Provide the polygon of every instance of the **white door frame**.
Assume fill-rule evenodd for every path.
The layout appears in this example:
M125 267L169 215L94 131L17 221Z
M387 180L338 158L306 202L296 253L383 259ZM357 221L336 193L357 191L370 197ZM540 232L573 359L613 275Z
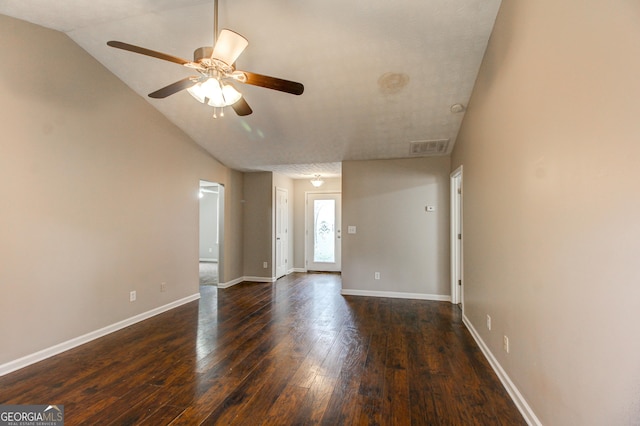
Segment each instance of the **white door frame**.
M309 271L309 264L312 263L310 259L311 254L309 249L311 236L309 231L312 231L313 227L313 223L309 223L309 214L311 207L309 204L309 196L314 195L330 195L334 194L340 196L340 202L337 206L336 218L338 222L336 225L336 258L337 268L321 269L311 268L311 270L328 271L334 271L338 272L341 271L341 198L342 194L341 191L331 190L324 191L309 191L305 192L305 271Z
M277 279L287 274L288 270L288 189L277 187L275 189L275 234L274 243L275 265L275 278ZM284 205L281 205L281 195L284 196Z
M222 183L205 180L199 180L198 190L201 195L203 188L206 189L211 186L215 186L217 189L217 224L216 222L217 230L217 238L218 252L216 261L218 265L218 283L221 283L224 277L224 208L225 188ZM197 260L201 261L202 259L199 255ZM199 226L199 240L200 238L200 224ZM198 209L199 213L200 215L200 209ZM201 196L197 199L200 200Z
M463 298L464 300L463 259L463 241L462 237L463 231L463 193L462 189L463 181L463 167L462 165L450 174L451 222L451 303L456 304L461 304L464 309Z

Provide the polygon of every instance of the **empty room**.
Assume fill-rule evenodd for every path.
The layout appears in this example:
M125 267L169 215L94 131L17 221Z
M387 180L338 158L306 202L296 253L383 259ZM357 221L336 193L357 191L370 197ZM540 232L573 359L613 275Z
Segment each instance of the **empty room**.
M0 180L0 425L40 418L52 424L191 424L631 425L640 425L640 272L636 266L640 242L640 4L629 0L595 1L437 0L384 2L202 0L55 2L6 0L0 3Z

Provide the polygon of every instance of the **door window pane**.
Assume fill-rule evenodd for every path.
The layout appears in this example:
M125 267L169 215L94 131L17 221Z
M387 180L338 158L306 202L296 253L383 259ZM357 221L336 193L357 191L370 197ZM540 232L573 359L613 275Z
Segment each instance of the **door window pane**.
M335 200L314 200L314 262L335 262Z

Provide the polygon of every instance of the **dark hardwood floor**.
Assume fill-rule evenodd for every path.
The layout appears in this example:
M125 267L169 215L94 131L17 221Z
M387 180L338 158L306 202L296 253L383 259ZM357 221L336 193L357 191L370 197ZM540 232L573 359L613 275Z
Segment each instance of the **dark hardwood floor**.
M445 302L341 296L339 274L292 274L273 283L243 283L227 289L203 286L201 299L0 378L0 404L64 404L66 425L89 424L197 425L202 424L272 425L315 424L340 425L517 425L526 424L463 324L458 307Z

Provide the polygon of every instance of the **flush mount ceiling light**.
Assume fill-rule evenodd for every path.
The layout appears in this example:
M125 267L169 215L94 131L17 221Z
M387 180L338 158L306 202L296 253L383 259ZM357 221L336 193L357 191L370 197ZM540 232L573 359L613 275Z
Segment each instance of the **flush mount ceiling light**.
M453 113L458 113L463 112L465 108L464 107L462 104L458 103L451 105L450 110Z
M319 174L316 174L310 181L313 186L317 188L323 185L324 181Z
M296 95L301 95L305 89L301 83L253 73L236 69L236 61L241 54L248 45L248 40L236 32L226 29L218 32L218 0L214 0L214 28L213 47L207 46L198 48L194 52L194 62L160 52L118 41L108 41L107 45L116 48L179 64L196 71L199 75L187 77L149 94L151 98L162 99L186 89L198 101L214 107L213 117L217 118L218 110L223 117L223 108L230 105L239 116L245 116L251 114L252 110L246 101L233 85L233 83L242 83L266 88Z

